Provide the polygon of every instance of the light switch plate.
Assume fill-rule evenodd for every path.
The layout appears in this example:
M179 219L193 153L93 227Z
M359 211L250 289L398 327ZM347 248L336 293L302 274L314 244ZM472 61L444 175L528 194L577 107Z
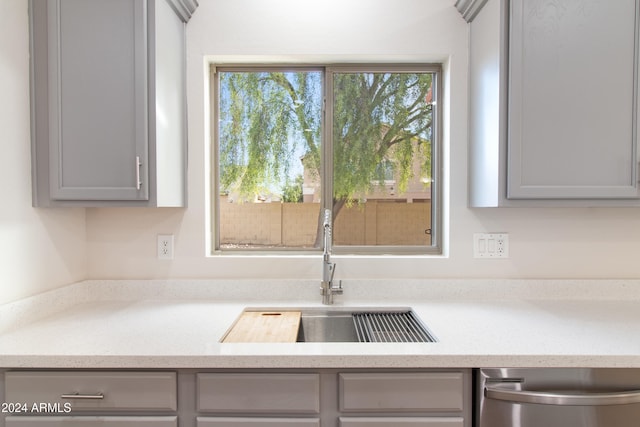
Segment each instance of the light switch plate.
M509 238L508 233L474 233L474 237L473 241L474 247L474 258L509 258Z

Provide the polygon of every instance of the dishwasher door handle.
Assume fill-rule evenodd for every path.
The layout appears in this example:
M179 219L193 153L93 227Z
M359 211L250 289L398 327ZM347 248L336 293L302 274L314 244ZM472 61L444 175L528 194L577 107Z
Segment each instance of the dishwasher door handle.
M527 403L549 405L572 406L591 406L620 405L640 403L640 390L619 391L607 392L560 392L515 390L497 387L485 387L484 392L485 398L489 399L505 401L515 403Z

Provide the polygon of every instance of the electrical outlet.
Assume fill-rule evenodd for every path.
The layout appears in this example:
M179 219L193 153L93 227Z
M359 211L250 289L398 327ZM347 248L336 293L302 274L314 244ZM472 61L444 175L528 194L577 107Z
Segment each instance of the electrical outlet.
M173 259L174 251L174 235L171 234L167 235L157 235L157 258L163 260L169 260Z
M474 258L509 258L509 238L508 233L474 233Z

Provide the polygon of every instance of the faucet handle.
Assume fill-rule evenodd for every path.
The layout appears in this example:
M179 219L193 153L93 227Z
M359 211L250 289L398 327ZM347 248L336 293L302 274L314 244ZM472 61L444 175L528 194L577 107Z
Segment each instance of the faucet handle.
M341 294L343 294L342 281L343 280L339 280L338 282L338 286L337 288L333 288L333 294L343 295Z
M330 267L331 275L329 281L329 283L331 283L333 282L333 278L335 273L336 263L333 263L332 265L331 263L329 269Z

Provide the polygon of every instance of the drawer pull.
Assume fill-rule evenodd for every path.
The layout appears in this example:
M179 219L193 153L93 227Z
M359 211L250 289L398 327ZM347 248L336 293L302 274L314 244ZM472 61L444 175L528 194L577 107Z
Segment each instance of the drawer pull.
M104 399L104 394L100 393L94 394L85 394L74 393L70 394L63 394L61 395L61 399L77 399L82 400L80 399L89 400L99 400Z
M140 168L142 164L140 158L140 156L136 156L136 161L135 159L136 165L136 170L135 168L136 174L136 179L135 177L136 183L136 190L140 190L142 185Z

